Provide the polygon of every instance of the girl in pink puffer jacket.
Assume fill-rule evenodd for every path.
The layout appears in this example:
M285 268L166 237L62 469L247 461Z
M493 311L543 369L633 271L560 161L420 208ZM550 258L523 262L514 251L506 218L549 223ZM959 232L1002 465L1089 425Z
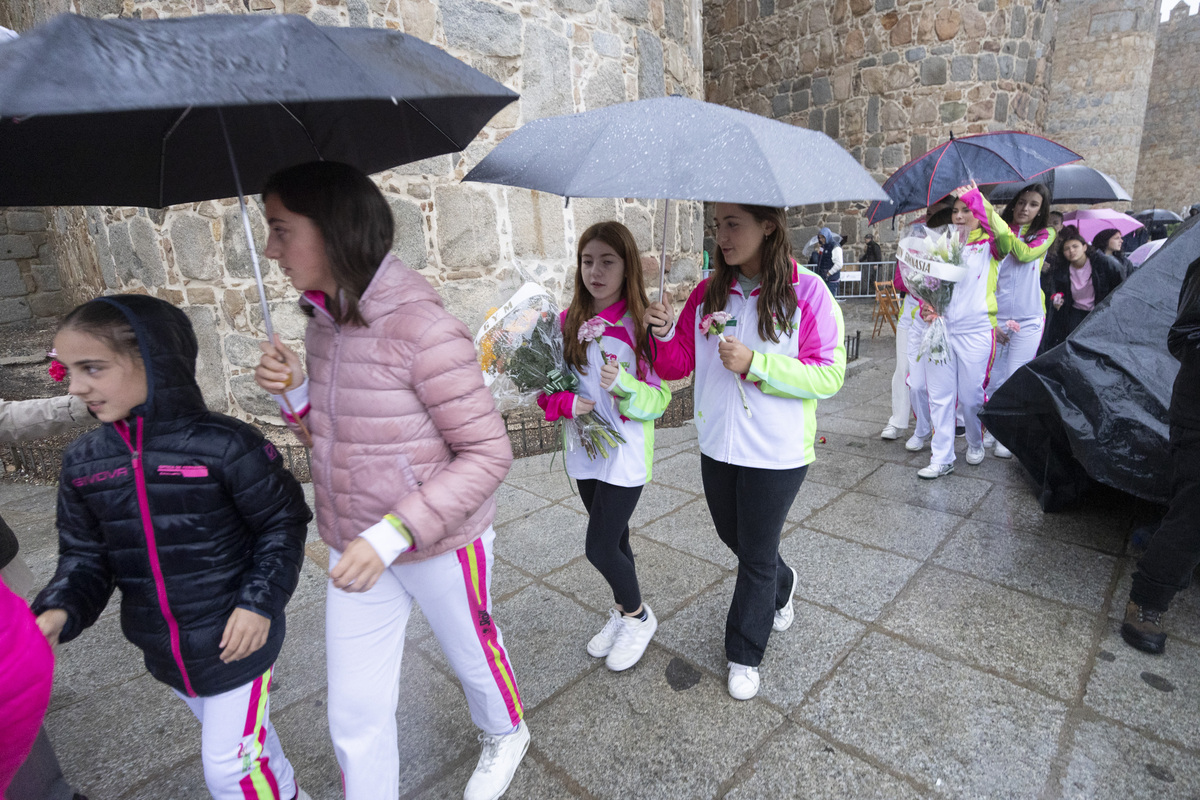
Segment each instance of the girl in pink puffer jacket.
M495 494L513 460L505 426L482 379L471 336L465 325L447 312L427 280L392 256L393 220L384 196L368 178L345 164L316 162L292 167L272 176L263 192L270 231L265 255L274 258L302 295L301 305L311 317L306 333L307 379L297 356L280 342L265 343L255 380L279 400L286 419L311 445L318 529L331 550L326 629L330 728L348 800L385 800L398 797L400 764L395 716L406 623L414 600L419 604L463 686L474 723L483 730L483 753L464 794L466 800L501 797L530 742L517 685L490 602Z

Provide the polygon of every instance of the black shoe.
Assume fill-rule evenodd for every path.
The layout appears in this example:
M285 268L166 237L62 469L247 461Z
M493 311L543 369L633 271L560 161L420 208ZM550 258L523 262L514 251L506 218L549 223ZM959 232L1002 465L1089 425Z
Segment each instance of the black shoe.
M955 427L955 434L957 438L965 437L966 431L965 426L959 425Z
M1166 635L1161 626L1160 620L1162 612L1143 607L1130 600L1127 604L1126 612L1121 631L1124 642L1137 649L1152 654L1162 654L1165 649Z

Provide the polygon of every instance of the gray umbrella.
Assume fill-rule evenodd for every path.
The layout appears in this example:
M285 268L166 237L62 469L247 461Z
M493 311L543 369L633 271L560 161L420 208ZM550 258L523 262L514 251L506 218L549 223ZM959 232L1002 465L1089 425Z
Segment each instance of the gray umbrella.
M829 136L752 114L678 95L623 103L578 114L536 120L525 125L504 140L463 179L516 186L572 197L626 197L730 202L782 207L839 201L887 199L886 194L859 163ZM665 264L665 245L659 267Z
M1130 195L1114 178L1100 171L1082 164L1067 164L1037 177L1033 181L1044 183L1050 190L1053 204L1091 204L1132 200ZM1011 201L1019 190L1032 181L1019 181L997 185L988 196L993 204L999 205Z

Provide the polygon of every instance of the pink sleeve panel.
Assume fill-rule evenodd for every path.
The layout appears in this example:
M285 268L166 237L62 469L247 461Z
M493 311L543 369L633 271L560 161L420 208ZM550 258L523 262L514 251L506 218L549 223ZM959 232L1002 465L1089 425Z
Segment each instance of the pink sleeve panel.
M576 396L573 392L561 391L551 395L539 394L536 401L545 413L546 421L554 421L560 418L572 418L573 403Z
M663 379L676 380L689 376L695 368L696 310L702 302L707 283L707 278L693 290L676 321L674 334L669 341L655 341L653 345L655 349L654 371Z

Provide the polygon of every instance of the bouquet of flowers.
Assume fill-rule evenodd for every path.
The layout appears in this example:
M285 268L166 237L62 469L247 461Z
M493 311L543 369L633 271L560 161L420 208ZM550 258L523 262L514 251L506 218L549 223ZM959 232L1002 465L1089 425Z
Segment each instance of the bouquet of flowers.
M718 311L702 316L698 329L706 336L715 335L723 342L727 341L723 335L724 328L732 320L732 315L724 311ZM745 392L742 383L741 376L735 376L744 410L748 418L752 418L752 413L749 408Z
M578 380L565 364L558 308L545 290L533 283L525 283L505 305L491 312L474 339L484 376L501 412L533 405L540 394L552 394L563 391L574 392L578 387ZM577 417L558 421L565 451L581 445L589 458L608 457L609 449L626 441L619 432L598 415L588 412Z
M927 329L918 354L918 360L927 357L936 365L949 361L949 339L943 315L950 302L955 284L966 276L966 268L963 264L963 238L956 226L948 225L943 228L930 228L920 225L912 225L900 240L897 252L902 277L910 294L924 305L930 307L938 316Z

